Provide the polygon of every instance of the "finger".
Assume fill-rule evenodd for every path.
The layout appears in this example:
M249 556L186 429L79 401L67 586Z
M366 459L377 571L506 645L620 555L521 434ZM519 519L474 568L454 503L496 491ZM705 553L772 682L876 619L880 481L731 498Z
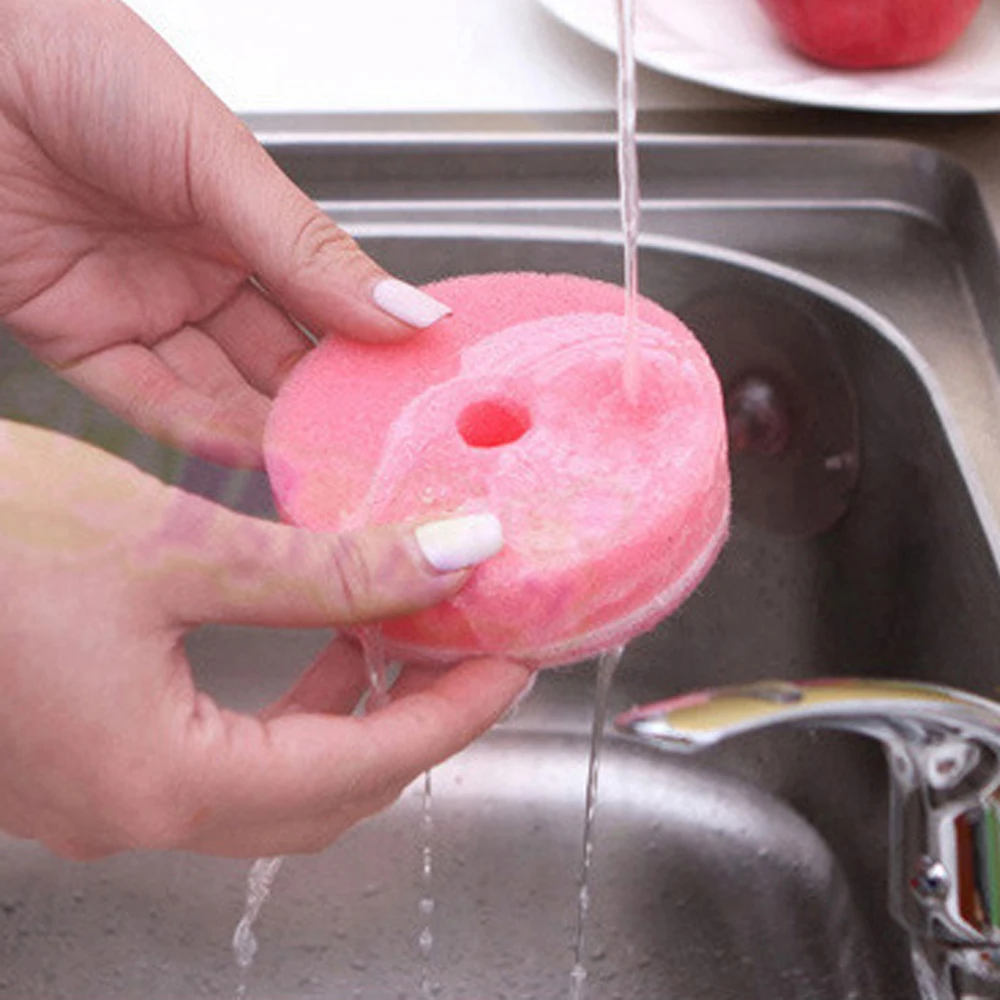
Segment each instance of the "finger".
M192 176L205 222L224 232L271 295L319 336L337 333L364 340L381 341L398 340L431 325L451 310L416 288L391 277L360 249L356 242L333 222L279 169L251 134L233 118L222 121L204 119L190 146L200 152Z
M285 715L255 729L245 725L246 720L230 718L228 730L215 741L200 744L191 762L201 806L193 811L200 820L188 830L184 845L203 852L240 856L315 851L327 845L351 825L391 803L419 774L465 747L501 716L531 678L528 668L502 659L464 662L441 675L433 686L362 719L303 714Z
M401 700L429 689L439 680L443 671L449 668L440 665L424 664L408 664L403 668L388 694L389 702ZM535 669L526 685L504 715L503 719L511 718L531 694L538 676L538 671Z
M64 376L99 402L141 430L169 445L230 466L255 468L261 466L261 440L268 410L267 400L247 387L245 394L230 393L223 399L214 399L188 384L160 358L143 346L131 342L88 356L61 371Z
M311 348L306 337L282 311L251 285L246 284L223 309L197 325L220 346L250 385L269 397L274 396L289 371Z
M141 557L151 566L145 579L154 609L162 609L181 627L211 622L289 627L314 627L361 624L415 611L451 597L466 580L468 570L500 551L502 535L498 520L487 513L418 525L382 525L339 534L314 532L241 515L190 494L172 491L159 525L154 528Z
M371 778L395 774L395 780L407 784L421 773L456 753L496 722L533 682L534 673L529 666L510 660L491 658L468 661L448 669L424 666L406 668L394 687L390 704L361 720L366 731L366 760L363 764Z
M321 652L307 670L284 695L260 713L259 717L266 721L284 715L307 712L315 713L348 714L354 709L368 687L364 657L356 645L338 636Z
M103 860L117 853L118 848L78 838L44 837L40 839L44 847L60 858L77 862L94 862Z
M183 382L203 395L221 404L233 403L240 405L253 398L256 406L267 409L269 400L250 386L232 360L218 343L198 326L186 325L166 336L162 337L150 348L153 354L164 362Z
M431 687L439 681L444 672L452 668L448 665L421 663L410 663L403 667L388 693L388 699L390 703L421 693Z

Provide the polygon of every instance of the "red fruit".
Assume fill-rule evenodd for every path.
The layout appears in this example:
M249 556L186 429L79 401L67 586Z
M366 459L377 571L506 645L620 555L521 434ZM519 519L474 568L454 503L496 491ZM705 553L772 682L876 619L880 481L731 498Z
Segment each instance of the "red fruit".
M872 69L898 67L922 63L934 59L954 44L963 33L979 8L981 0L760 0L761 6L773 22L784 41L805 55L821 63L844 69Z

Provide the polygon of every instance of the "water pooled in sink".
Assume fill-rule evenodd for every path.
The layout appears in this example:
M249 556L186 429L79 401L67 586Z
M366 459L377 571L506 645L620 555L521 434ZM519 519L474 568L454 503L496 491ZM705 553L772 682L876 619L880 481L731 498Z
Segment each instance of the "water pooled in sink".
M603 653L598 660L595 706L588 771L582 853L579 880L579 891L574 949L574 963L571 973L570 1000L583 1000L587 975L585 963L586 931L590 905L590 875L592 864L594 840L594 825L598 796L601 750L603 745L609 695L613 678L624 652L624 647L617 647Z

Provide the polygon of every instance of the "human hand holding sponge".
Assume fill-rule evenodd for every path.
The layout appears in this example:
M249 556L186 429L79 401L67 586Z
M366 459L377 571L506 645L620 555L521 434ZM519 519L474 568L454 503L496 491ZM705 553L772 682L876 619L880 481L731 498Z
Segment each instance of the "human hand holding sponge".
M634 409L621 398L621 291L579 278L462 279L437 286L445 306L387 274L279 171L253 137L148 27L118 0L0 0L0 322L39 358L145 433L217 462L257 467L272 397L301 358L268 428L268 457L285 514L304 525L325 510L331 532L252 519L159 482L103 451L51 432L0 420L0 750L10 766L0 772L0 829L77 859L148 847L242 856L317 850L393 799L417 774L463 748L501 715L531 680L527 665L488 651L505 650L535 666L575 659L650 627L692 588L722 543L729 506L720 395L706 359L685 329L651 302L642 307L643 391ZM203 623L353 627L385 619L389 639L408 661L383 708L355 717L368 678L353 644L337 638L277 702L255 716L232 712L198 689L186 659L185 636ZM324 437L343 450L328 460L294 450ZM312 393L317 402L283 425L279 413ZM325 377L350 373L329 398ZM324 340L314 352L297 320Z

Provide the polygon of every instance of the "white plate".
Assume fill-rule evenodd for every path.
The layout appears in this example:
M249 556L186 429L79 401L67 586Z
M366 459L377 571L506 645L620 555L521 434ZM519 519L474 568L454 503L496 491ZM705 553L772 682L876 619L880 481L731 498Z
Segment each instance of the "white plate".
M986 0L966 33L952 49L931 63L906 69L848 73L828 69L796 55L780 41L756 0L637 0L636 59L645 66L681 78L741 94L803 104L853 109L919 113L1000 112L1000 1ZM539 0L553 15L598 45L615 51L617 45L615 0Z

